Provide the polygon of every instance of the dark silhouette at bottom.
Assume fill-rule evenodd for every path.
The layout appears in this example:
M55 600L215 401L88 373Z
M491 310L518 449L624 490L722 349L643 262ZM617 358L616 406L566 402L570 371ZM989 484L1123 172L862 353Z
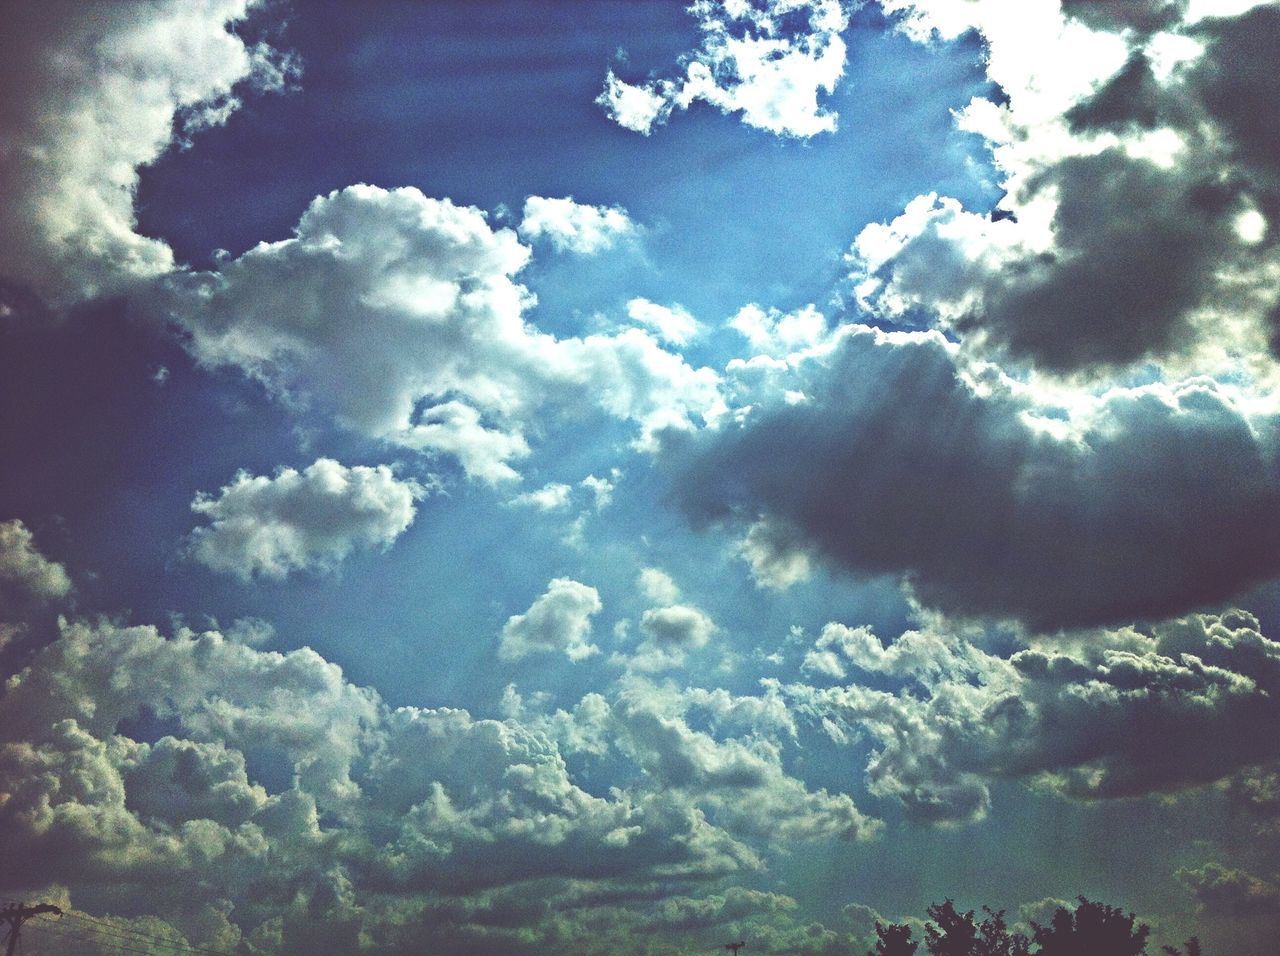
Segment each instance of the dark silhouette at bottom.
M1059 906L1046 926L1031 921L1032 937L1009 931L1003 912L983 907L984 918L978 923L974 911L959 912L949 898L928 908L923 942L928 956L1146 956L1150 927L1138 922L1135 914L1080 896L1074 911ZM906 924L883 924L876 922L877 942L867 956L916 956L921 941L913 939L912 928ZM1184 949L1164 945L1162 952L1168 956L1202 956L1199 940L1193 936L1184 943Z

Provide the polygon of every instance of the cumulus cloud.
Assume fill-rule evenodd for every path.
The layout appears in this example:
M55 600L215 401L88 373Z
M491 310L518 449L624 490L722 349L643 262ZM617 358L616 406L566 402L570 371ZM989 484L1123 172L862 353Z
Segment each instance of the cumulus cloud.
M301 471L283 467L273 477L251 475L242 471L215 495L200 493L192 503L192 510L210 523L191 532L186 551L192 559L215 571L231 574L245 581L258 577L280 580L296 570L330 571L354 551L388 547L411 525L416 513L415 502L424 492L415 482L397 479L388 467L347 466L322 457Z
M174 267L172 251L163 241L138 234L133 203L139 168L157 159L173 143L175 126L189 130L222 122L239 106L237 92L243 82L267 89L282 87L295 66L264 46L249 46L229 29L254 5L248 0L219 0L195 5L181 2L125 2L108 4L87 18L80 3L60 2L8 10L0 52L6 94L0 116L0 190L6 197L0 213L0 256L4 278L28 285L57 305L118 290L138 280L163 274Z
M673 578L665 572L658 568L643 568L638 576L637 584L642 594L650 600L668 605L674 604L680 598L680 590Z
M257 246L213 272L179 274L168 278L151 303L185 333L189 350L207 366L236 366L288 401L316 403L346 427L404 448L455 457L470 476L493 484L517 478L513 464L531 451L525 435L535 419L544 428L547 408L569 418L602 409L609 415L638 424L640 444L665 428L691 428L717 407L717 376L709 369L693 369L640 329L560 340L527 324L522 316L533 297L513 278L530 256L513 231L491 228L481 210L427 197L411 187L389 191L359 184L315 199L300 220L293 238Z
M707 820L685 796L642 786L594 797L573 783L561 754L545 734L511 721L478 720L458 709L389 708L375 692L349 684L340 669L306 648L281 655L229 641L217 632L180 631L168 639L152 628L74 622L7 683L0 710L0 839L32 864L5 884L35 886L58 882L105 888L182 885L185 896L244 901L247 916L283 918L274 900L288 901L299 888L320 887L336 875L356 910L368 894L425 902L423 895L444 888L452 895L539 879L645 880L657 876L714 878L760 862L753 851ZM149 722L167 729L156 740L139 733ZM289 772L260 774L277 761ZM272 933L270 919L254 932Z
M69 596L72 591L72 583L63 565L45 557L35 545L34 535L19 518L0 522L0 651L19 638L29 634L32 622L41 610Z
M749 563L751 575L759 587L782 590L809 579L812 574L811 557L802 536L785 523L773 518L764 518L752 524L738 546L738 554Z
M1275 522L1280 495L1274 411L1230 387L1208 379L1109 390L1065 406L1044 399L988 366L969 363L937 333L891 333L849 325L826 346L788 364L780 380L809 398L793 404L780 395L719 428L671 445L669 459L684 506L696 522L778 520L802 536L803 545L830 563L866 575L904 575L924 603L956 613L1018 617L1036 627L1076 626L1166 617L1230 598L1280 571Z
M1080 800L1134 797L1212 783L1275 758L1274 735L1264 730L1280 721L1274 699L1280 676L1280 645L1261 634L1255 618L1235 610L1221 615L1196 615L1141 630L1129 628L1090 634L1075 647L1044 641L1005 657L981 650L967 640L934 631L908 631L887 647L868 629L829 624L813 650L808 671L820 677L852 681L844 686L792 685L785 689L794 705L822 722L838 741L865 732L876 742L865 769L871 792L900 800L910 816L936 822L976 819L986 814L992 780L1021 779ZM890 679L898 689L880 690L854 679L854 671Z
M618 660L634 671L647 672L666 670L682 665L689 653L705 646L718 629L706 612L694 606L679 604L646 609L641 616L639 624L642 639L631 657L619 656ZM652 575L642 575L641 583L650 593L667 591L664 582Z
M624 684L610 700L594 695L569 714L562 711L548 721L549 729L569 749L600 758L616 751L642 770L655 789L691 800L734 834L777 842L830 838L867 839L879 833L879 822L862 815L848 795L809 788L783 769L782 741L794 733L794 724L776 687L760 697L737 697L722 690L709 691L693 688L683 691L637 679ZM690 725L694 713L709 720L712 730L695 730Z
M557 251L566 251L588 256L609 250L623 240L634 235L637 230L624 209L616 206L609 207L578 203L572 197L556 198L529 196L525 202L518 233L530 240L544 239L550 242Z
M757 353L770 356L783 356L800 352L819 343L827 336L827 320L812 304L788 314L776 309L764 309L754 303L741 308L729 321L728 325L744 337Z
M836 130L837 116L820 103L821 94L831 94L844 72L846 46L840 35L850 22L841 0L775 0L759 5L722 0L700 0L688 9L698 19L702 45L682 60L678 77L634 84L623 81L610 69L604 90L597 101L615 123L648 136L655 125L665 123L675 109L688 109L695 102L702 101L727 114L740 113L744 124L781 135L805 138Z
M640 297L629 300L627 304L628 315L634 322L654 330L662 340L676 346L684 345L697 334L698 324L691 314L679 305L663 306Z
M71 590L71 581L63 565L44 556L35 545L34 536L20 519L0 522L0 605L6 610L19 610L34 605L38 605L67 596Z
M891 223L867 226L851 253L858 300L866 310L896 321L923 315L963 335L967 342L1056 373L1120 366L1154 358L1181 361L1198 355L1247 361L1264 350L1277 314L1272 290L1280 265L1271 236L1278 216L1276 134L1261 117L1276 93L1270 39L1280 35L1280 11L1270 4L1213 18L1177 3L1062 3L1046 0L1015 4L994 0L959 5L920 0L894 0L884 5L906 32L923 40L978 30L989 45L988 74L1008 98L1001 105L978 97L957 115L960 127L987 137L1005 193L996 216L965 210L957 200L922 195Z
M541 511L552 511L561 510L569 507L573 488L569 485L558 482L553 482L545 485L541 488L522 493L511 499L513 504L532 507Z
M509 618L501 631L498 653L502 660L515 661L537 652L563 651L570 660L579 661L598 653L599 649L590 643L591 619L604 608L596 589L567 578L555 578L550 582L546 591L536 599L527 611Z

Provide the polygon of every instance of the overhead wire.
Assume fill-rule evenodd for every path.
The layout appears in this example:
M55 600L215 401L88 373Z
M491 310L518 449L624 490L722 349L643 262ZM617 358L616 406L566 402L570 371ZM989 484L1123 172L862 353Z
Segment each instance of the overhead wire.
M124 927L78 913L67 913L66 916L87 921L78 925L67 926L61 919L51 919L47 921L32 921L28 923L50 932L90 941L99 942L125 951L153 956L157 948L182 956L197 954L201 956L233 956L227 952L198 947L176 940ZM125 943L150 947L144 950L129 948Z
M138 949L127 946L118 940L104 939L98 936L88 935L79 931L59 929L56 925L48 923L28 924L41 932L61 938L102 945L111 949L139 956L157 956L156 948Z
M69 911L62 917L82 920L104 927L115 933L126 934L148 941L153 941L191 953L207 956L233 956L225 951L212 949L174 940L128 926L123 926L76 911Z

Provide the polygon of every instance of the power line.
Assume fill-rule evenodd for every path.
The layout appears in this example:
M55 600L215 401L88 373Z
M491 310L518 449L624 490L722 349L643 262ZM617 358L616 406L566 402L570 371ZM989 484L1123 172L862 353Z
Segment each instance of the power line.
M128 926L120 925L76 911L71 911L64 914L63 918L79 919L106 928L113 933L124 934L150 942L155 942L173 948L205 956L232 956L224 951L202 947L161 936Z
M40 931L64 939L70 939L102 945L138 956L156 956L155 948L145 949L136 949L125 945L117 940L104 939L78 931L58 928L54 924L42 923L37 925Z
M8 924L9 929L6 938L5 956L14 956L20 944L22 926L29 920L44 914L61 914L63 910L51 904L43 903L29 906L21 902L11 902L0 910L0 921Z

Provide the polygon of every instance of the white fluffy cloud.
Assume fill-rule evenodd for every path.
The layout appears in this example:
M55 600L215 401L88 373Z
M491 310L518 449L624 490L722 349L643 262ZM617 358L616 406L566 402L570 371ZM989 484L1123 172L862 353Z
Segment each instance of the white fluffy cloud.
M615 206L609 207L578 203L570 197L558 198L531 196L525 200L519 231L522 236L531 240L546 239L559 251L567 251L583 255L593 255L610 249L623 240L634 235L637 230L624 209Z
M656 125L666 121L674 109L686 109L701 100L726 113L741 113L743 123L781 135L807 137L835 130L838 117L819 103L820 93L831 93L844 72L846 46L840 35L848 24L848 12L839 0L770 0L760 6L731 0L700 0L688 9L698 18L703 37L701 47L682 60L683 73L674 79L652 80L642 84L626 83L610 70L598 102L618 125L648 135ZM802 17L802 27L788 25Z
M175 275L168 280L154 304L188 333L188 348L204 364L236 366L291 401L316 403L347 427L403 447L456 457L468 475L493 484L518 477L512 464L529 453L526 431L546 426L547 410L570 418L599 410L637 424L642 444L663 428L691 428L717 407L717 376L709 369L693 369L640 329L560 340L527 324L522 316L532 297L514 278L530 255L512 230L491 228L481 210L427 197L412 187L390 191L358 184L313 200L290 239L259 245L214 272Z
M505 660L518 660L537 652L563 651L570 660L578 661L600 652L591 642L591 619L604 608L595 588L564 578L556 578L550 582L546 591L536 599L527 611L510 617L502 629L498 649L499 657Z
M228 28L247 14L253 0L217 0L196 4L184 2L116 2L104 5L87 18L82 4L70 0L7 9L0 44L0 81L6 92L0 118L0 190L6 198L0 209L0 275L31 286L49 300L59 304L117 290L131 281L163 274L174 266L171 250L163 241L137 234L133 202L140 167L157 159L173 142L175 117L189 130L221 122L239 105L233 90L244 80L269 89L282 86L291 67L265 47L249 47Z
M633 321L656 331L662 340L677 346L686 344L698 333L698 323L688 311L679 305L663 306L640 297L629 300L627 304L628 315Z
M347 466L322 457L301 471L285 467L271 477L240 473L214 496L203 492L192 502L192 510L209 521L209 526L196 528L189 537L188 555L214 571L232 574L246 581L256 577L280 579L297 570L330 571L355 550L389 547L411 524L416 513L415 500L424 492L415 482L397 479L388 467Z

